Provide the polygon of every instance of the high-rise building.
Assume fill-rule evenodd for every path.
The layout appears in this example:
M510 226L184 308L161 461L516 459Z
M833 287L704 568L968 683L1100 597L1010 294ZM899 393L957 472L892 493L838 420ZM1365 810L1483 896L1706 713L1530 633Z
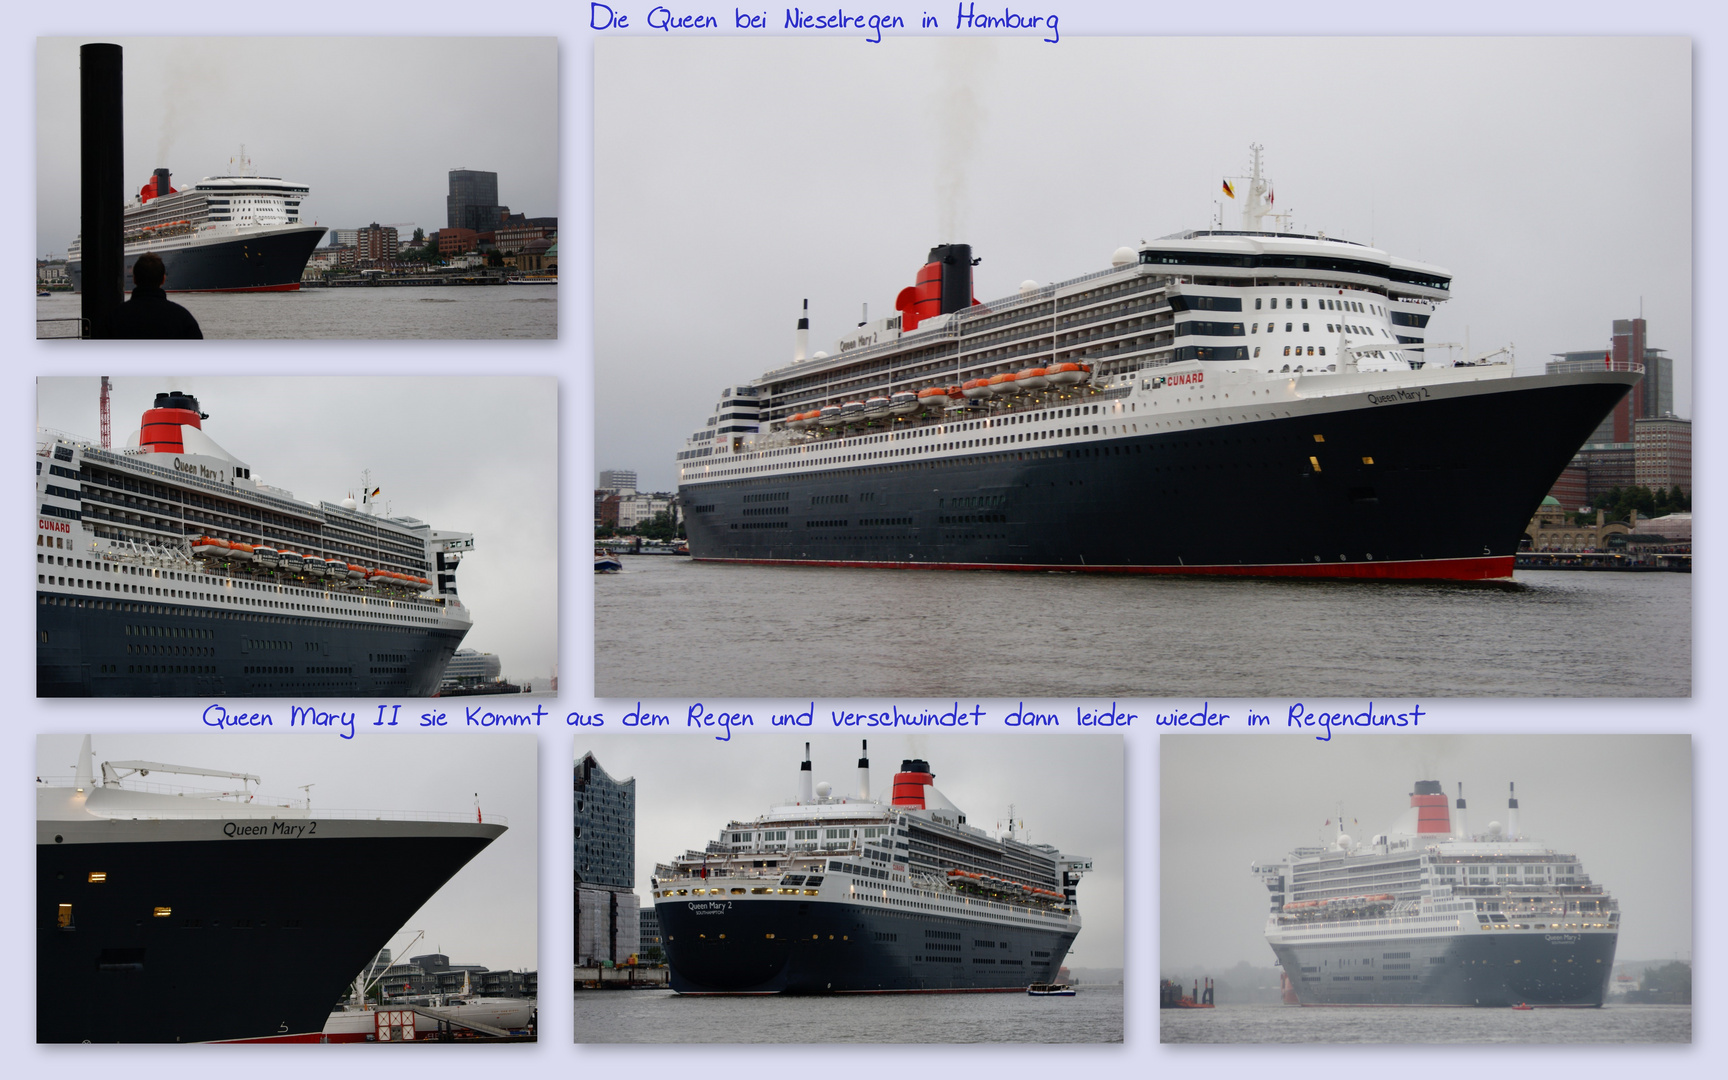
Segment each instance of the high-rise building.
M449 193L447 197L447 226L485 232L493 231L498 225L505 209L499 205L498 194L497 173L463 169L449 171Z
M1636 484L1650 488L1668 490L1677 487L1690 494L1692 488L1691 421L1671 416L1640 418L1633 422Z
M356 258L360 260L382 260L395 258L399 252L399 239L397 229L392 226L382 226L375 222L356 231Z
M1640 418L1662 417L1673 413L1673 359L1662 349L1649 347L1646 340L1647 324L1643 318L1612 320L1610 346L1605 349L1580 350L1554 354L1545 369L1551 374L1582 370L1599 370L1606 366L1622 367L1635 360L1644 365L1644 377L1628 396L1613 409L1586 441L1586 445L1627 444L1632 442L1631 421Z
M620 963L639 952L639 901L633 891L634 861L635 779L617 781L604 771L592 753L585 753L574 765L574 869L576 901L576 962L578 967Z
M599 482L598 487L616 494L626 494L635 491L637 487L637 473L633 470L610 469L601 471L599 475Z

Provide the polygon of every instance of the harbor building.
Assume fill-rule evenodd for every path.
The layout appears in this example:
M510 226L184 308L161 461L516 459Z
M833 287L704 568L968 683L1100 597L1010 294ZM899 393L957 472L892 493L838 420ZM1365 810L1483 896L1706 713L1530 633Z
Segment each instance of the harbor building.
M640 911L639 922L640 953L644 958L654 949L660 949L664 955L664 942L660 932L658 912L654 907L650 906Z
M639 901L633 891L634 863L635 779L616 780L606 773L592 753L586 753L574 763L574 885L576 900L576 967L591 967L623 963L639 951Z

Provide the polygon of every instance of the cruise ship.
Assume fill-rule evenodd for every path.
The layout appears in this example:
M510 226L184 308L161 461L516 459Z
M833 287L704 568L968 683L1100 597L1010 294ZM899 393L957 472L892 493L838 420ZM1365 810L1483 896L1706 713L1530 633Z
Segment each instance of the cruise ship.
M304 224L300 208L310 189L303 183L249 173L243 160L241 174L206 176L185 190L172 187L170 169L158 168L123 211L125 288L132 289L131 270L139 254L154 252L164 260L167 292L222 291L289 291L299 289L305 266L326 228ZM75 291L82 292L81 237L68 247L67 270Z
M456 568L474 542L470 533L441 531L414 517L387 515L368 497L310 503L252 477L252 466L216 443L201 426L207 417L195 395L159 392L124 450L41 429L36 438L38 657L38 696L194 696L214 701L225 696L431 696L473 620L456 592Z
M1027 280L1015 294L980 304L973 295L973 249L957 242L934 247L888 318L862 323L830 352L807 355L808 317L800 318L791 362L723 391L705 425L687 438L676 462L691 555L705 561L848 566L1466 580L1511 578L1515 551L1533 512L1598 421L1641 379L1642 365L1608 364L1555 374L1518 375L1509 350L1446 361L1448 345L1428 340L1429 321L1452 293L1449 271L1337 238L1284 231L1255 146L1240 229L1191 230L1116 252L1107 268L1049 285Z
M427 900L506 829L505 823L467 814L318 811L259 796L257 776L145 761L106 761L96 767L90 737L84 737L74 777L37 780L36 1002L37 1042L106 1042L321 1041L331 1010L350 981ZM217 791L163 785L162 774L215 778L226 785Z
M1252 866L1271 896L1265 935L1283 971L1286 1002L1319 1006L1413 1005L1503 1007L1595 1007L1603 1005L1611 979L1621 913L1615 900L1586 873L1579 857L1521 835L1515 785L1510 786L1505 822L1491 821L1477 834L1467 828L1465 798L1459 785L1454 821L1438 781L1417 781L1406 812L1390 831L1361 842L1340 830L1332 844L1294 849L1287 857Z
M657 866L651 888L674 990L684 994L793 994L1012 991L1054 981L1081 926L1075 888L1092 861L1007 835L996 837L973 825L937 789L927 760L903 760L886 802L871 793L866 742L855 795L837 794L829 783L814 784L807 743L797 798L756 818L729 822L716 840Z

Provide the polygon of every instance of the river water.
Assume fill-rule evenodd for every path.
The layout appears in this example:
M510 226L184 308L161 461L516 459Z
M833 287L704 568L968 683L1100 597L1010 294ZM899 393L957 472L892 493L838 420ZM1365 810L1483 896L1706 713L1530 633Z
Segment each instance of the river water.
M1692 1036L1691 1006L1622 1005L1593 1009L1542 1009L1534 1010L1442 1008L1305 1008L1276 1005L1221 1005L1211 1010L1159 1010L1162 1043L1469 1043L1571 1044L1576 1043L1690 1043Z
M852 995L824 997L687 997L663 990L619 991L582 991L575 994L575 1040L584 1043L1098 1043L1123 1042L1124 998L1122 986L1087 984L1073 997L1031 997L1025 993Z
M461 286L318 288L290 292L172 294L170 298L194 314L206 339L555 339L557 335L557 285L523 285L519 286ZM37 299L37 319L77 318L81 310L81 297L69 292ZM39 323L38 337L76 336L76 323Z
M1691 576L1677 573L1519 571L1513 586L1298 581L1036 573L909 571L721 565L668 556L623 556L624 570L595 581L595 688L599 697L878 698L887 694L922 697L1334 697L1615 697L1688 696L1691 692Z

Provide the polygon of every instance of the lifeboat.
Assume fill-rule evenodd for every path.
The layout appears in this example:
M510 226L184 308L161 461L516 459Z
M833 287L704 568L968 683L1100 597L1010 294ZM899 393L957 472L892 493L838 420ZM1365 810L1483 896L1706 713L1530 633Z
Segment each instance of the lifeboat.
M946 392L948 399L948 403L950 407L956 407L963 406L966 400L964 395L962 386L958 385L946 387Z
M1049 385L1047 377L1047 368L1035 367L1019 372L1016 381L1017 386L1033 390L1042 389Z
M1075 363L1060 363L1048 366L1045 370L1045 378L1049 384L1059 386L1068 386L1079 385L1088 381L1091 375L1089 366Z
M861 418L865 412L866 406L864 402L855 400L841 404L839 414L842 422L852 422Z
M977 400L990 397L991 392L988 386L988 380L982 379L974 379L964 383L961 388L962 396L969 400Z
M903 391L894 394L891 399L890 411L897 415L905 415L916 411L920 406L919 395L910 391Z
M996 397L1004 397L1011 396L1016 393L1016 385L1017 376L1012 373L1001 373L986 380L987 389Z
M831 405L822 407L819 411L819 423L825 427L837 426L842 422L841 407Z
M862 415L868 419L877 419L885 417L889 414L892 399L882 396L872 396L865 403Z
M254 549L252 545L240 543L230 543L228 549L228 556L236 561L251 562L255 560Z
M326 576L336 580L346 578L348 567L344 561L337 559L326 559L324 563Z
M253 550L253 557L256 562L267 567L276 567L279 563L280 553L275 549L264 546L255 546Z
M301 568L307 574L321 577L325 575L327 567L324 558L316 556L304 556Z
M353 564L346 564L345 571L348 580L358 582L362 582L366 579L367 573L366 568Z
M940 387L929 387L918 392L916 396L917 404L923 407L940 410L946 408L949 400L947 389Z
M194 558L202 558L219 557L226 554L229 544L223 540L201 536L191 541L191 550Z
M296 552L288 551L280 551L278 555L277 565L282 569L292 572L303 569L305 561L305 557Z

